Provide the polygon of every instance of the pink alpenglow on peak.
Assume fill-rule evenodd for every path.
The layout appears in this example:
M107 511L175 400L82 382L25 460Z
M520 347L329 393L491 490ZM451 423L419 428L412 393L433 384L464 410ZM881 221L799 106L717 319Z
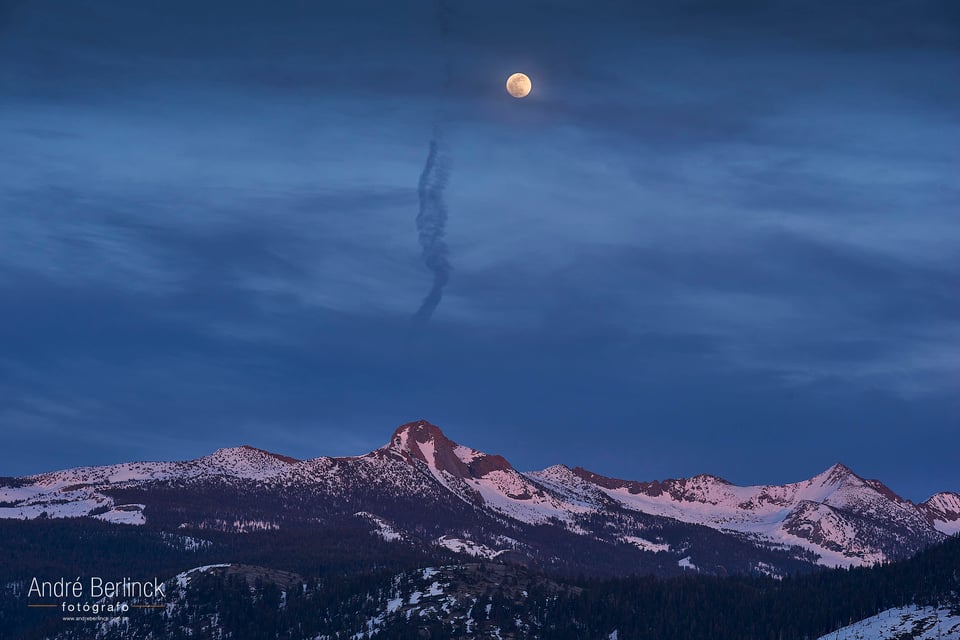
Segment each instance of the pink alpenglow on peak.
M420 420L402 425L395 431L387 448L397 452L408 459L416 459L424 463L431 469L449 474L458 479L481 478L494 471L514 471L508 461L500 455L492 455L460 445L446 437L440 428L424 420Z
M207 456L183 462L136 462L96 467L83 467L0 481L0 519L93 517L119 524L146 526L176 518L176 525L185 529L214 529L237 532L283 528L285 522L317 521L317 511L364 515L365 521L391 527L390 540L417 540L417 530L438 531L440 521L408 522L412 511L429 520L445 505L451 510L443 540L466 540L462 518L486 518L508 528L509 548L523 547L523 527L555 527L558 534L594 544L620 545L649 553L692 553L691 566L706 566L684 542L696 527L705 527L737 545L753 545L764 554L777 549L797 560L831 566L867 565L911 553L960 532L960 495L942 492L915 506L877 480L864 479L840 463L809 479L782 485L739 486L713 475L650 481L624 480L558 464L536 472L518 472L502 455L490 454L457 443L425 419L398 426L387 445L363 455L302 460L246 445L218 450ZM658 533L664 528L689 532L668 540ZM502 549L498 538L483 543L492 549ZM232 496L233 505L222 504L223 496ZM315 510L304 511L304 500ZM473 532L480 536L490 525Z
M925 514L936 529L947 535L954 535L960 533L960 494L949 492L942 492L934 495L926 501L916 506Z

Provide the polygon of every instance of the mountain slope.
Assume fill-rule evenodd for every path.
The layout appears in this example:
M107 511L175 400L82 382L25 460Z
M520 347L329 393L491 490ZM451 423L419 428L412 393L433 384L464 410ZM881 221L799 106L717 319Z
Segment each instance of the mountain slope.
M898 496L878 481L862 479L841 463L808 480L792 484L740 487L714 476L702 475L693 478L644 483L612 479L578 468L571 472L626 508L749 535L776 544L800 546L821 555L821 564L845 566L868 564L898 555L899 548L915 550L918 542L921 546L941 540L942 536L931 524L928 513Z
M365 455L300 460L247 446L219 450L208 456L185 462L140 462L72 469L0 481L0 518L19 519L85 517L176 532L209 531L240 533L288 528L309 529L356 518L382 538L401 544L449 549L463 554L602 573L760 573L778 576L815 564L852 566L908 556L960 529L960 496L944 492L919 505L904 500L878 481L864 479L839 463L806 481L782 485L740 487L710 475L651 482L620 480L559 464L537 472L520 473L504 458L452 442L437 426L421 420L399 426L386 445Z

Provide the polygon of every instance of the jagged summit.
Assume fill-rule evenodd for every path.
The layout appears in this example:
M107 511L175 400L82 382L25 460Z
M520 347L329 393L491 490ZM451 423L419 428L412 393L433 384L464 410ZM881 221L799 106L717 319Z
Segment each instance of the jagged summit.
M393 435L396 437L405 433L412 433L420 435L426 434L432 437L446 437L441 428L425 419L419 419L417 420L402 424L396 428Z
M838 461L824 471L813 478L815 480L821 479L827 483L838 483L851 478L862 479L851 469L842 463Z
M879 495L892 503L905 506L908 502L879 480L864 478L845 465L838 462L823 472L813 477L808 483L812 487L816 486L827 492L832 492L837 497L828 497L828 494L823 494L820 499L825 499L832 504L838 503L834 506L840 506L850 498L849 494L857 494L867 490Z
M412 452L419 451L417 443L437 442L447 446L456 446L456 443L449 439L439 427L423 419L422 419L400 425L393 433L389 447L395 450Z
M945 512L951 512L955 515L960 515L960 494L949 492L940 492L932 496L921 504L931 508L935 508Z
M512 470L512 467L506 459L499 455L491 455L459 444L448 438L439 427L422 419L402 425L396 429L387 448L410 461L416 459L428 465L432 470L444 472L460 479L473 478L481 478L495 470Z
M927 500L916 506L927 518L934 527L949 535L960 534L960 494L949 492L940 492L932 496Z

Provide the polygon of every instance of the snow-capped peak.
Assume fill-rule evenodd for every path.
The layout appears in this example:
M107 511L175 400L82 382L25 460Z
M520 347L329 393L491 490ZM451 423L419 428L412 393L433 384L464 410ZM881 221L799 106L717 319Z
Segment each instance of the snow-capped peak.
M960 515L960 494L949 492L942 492L933 495L926 501L921 504L930 509L936 509L944 513L951 513L955 515Z
M928 519L935 528L945 534L952 535L960 532L960 494L949 492L941 492L934 495L917 507Z
M759 537L781 545L798 545L820 554L822 564L857 564L883 559L881 551L862 541L866 538L860 528L871 526L849 518L848 513L859 514L866 521L893 523L919 538L935 540L936 533L919 510L878 481L863 479L846 466L838 463L808 480L783 485L737 486L715 476L704 475L658 482L638 482L612 479L578 468L573 471L580 478L596 486L627 509ZM843 549L843 553L834 553L833 549Z
M851 481L863 480L853 472L850 468L840 462L834 464L823 472L810 479L810 483L822 486L836 486Z
M385 448L398 454L409 461L416 459L424 463L434 472L442 472L459 479L481 478L494 471L512 470L511 466L503 456L489 454L460 445L447 437L440 428L423 419L400 426L394 433L389 444Z

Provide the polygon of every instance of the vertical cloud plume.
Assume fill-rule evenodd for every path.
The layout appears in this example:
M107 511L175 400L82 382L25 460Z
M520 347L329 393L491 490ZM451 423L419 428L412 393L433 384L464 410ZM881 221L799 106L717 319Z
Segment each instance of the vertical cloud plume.
M425 164L418 183L419 211L415 220L423 261L433 275L433 283L413 318L415 325L422 326L428 322L442 299L444 288L449 280L452 268L448 258L448 250L445 239L448 212L444 196L450 173L449 157L444 150L443 123L445 117L442 106L434 116L433 131ZM451 85L452 68L448 43L450 14L447 2L440 0L437 4L437 14L442 40L444 68L442 89L445 93ZM440 100L441 105L445 103L445 98Z
M414 317L416 324L426 324L442 299L443 289L448 282L451 270L445 238L445 230L448 213L443 194L449 178L449 167L448 160L442 149L443 139L439 123L435 123L427 159L419 180L418 191L420 205L416 223L424 263L433 275L433 284Z

